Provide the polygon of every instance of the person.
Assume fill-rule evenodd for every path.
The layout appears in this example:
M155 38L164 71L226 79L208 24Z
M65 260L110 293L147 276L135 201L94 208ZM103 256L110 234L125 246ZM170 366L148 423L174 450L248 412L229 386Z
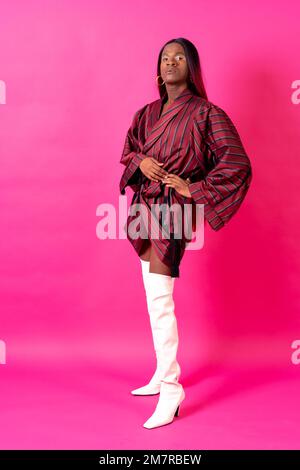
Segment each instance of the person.
M120 163L125 166L119 184L121 194L125 194L125 189L128 185L134 191L125 228L128 239L139 256L156 358L156 369L149 383L132 391L132 395L160 395L154 412L142 426L149 429L171 423L178 414L186 393L180 381L181 368L177 360L179 340L173 295L175 279L179 277L179 268L187 244L191 239L182 228L184 223L195 228L195 205L202 205L205 220L215 232L225 226L238 210L247 194L252 178L252 167L236 128L227 113L220 107L208 99L204 84L198 51L192 42L184 38L174 38L165 43L159 52L156 77L160 98L144 105L135 113L126 137ZM191 206L187 222L181 223L181 231L177 232L179 223L162 212L157 212L157 207L165 205L170 209L174 204L181 208L185 205ZM137 236L132 230L137 222L146 236ZM132 209L137 206L140 211L138 216ZM166 219L169 230L166 237Z

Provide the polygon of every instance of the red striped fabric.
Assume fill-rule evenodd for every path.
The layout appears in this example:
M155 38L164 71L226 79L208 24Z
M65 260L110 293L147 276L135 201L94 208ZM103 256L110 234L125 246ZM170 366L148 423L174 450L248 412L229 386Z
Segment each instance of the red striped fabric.
M225 111L213 103L193 94L191 90L185 88L167 110L161 115L164 99L159 99L145 105L136 112L126 136L120 163L125 166L119 185L121 194L125 194L125 189L128 185L134 192L130 207L139 203L145 212L149 225L157 225L156 230L162 238L151 238L149 227L145 230L161 261L171 268L171 277L179 277L179 266L185 250L186 244L190 239L186 237L176 238L176 228L173 223L170 238L163 238L163 218L158 223L150 217L152 204L166 203L169 207L176 202L182 209L184 204L192 203L192 220L187 223L195 225L195 204L204 204L204 217L213 230L218 230L224 226L237 211L245 197L252 179L252 167L236 128ZM141 161L150 156L164 163L163 168L169 173L173 173L184 179L190 178L189 186L191 197L184 197L173 188L168 188L161 182L155 182L148 179L139 168ZM128 238L138 255L143 251L147 239L133 238L127 231L128 225L137 220L137 214L129 215L125 227Z

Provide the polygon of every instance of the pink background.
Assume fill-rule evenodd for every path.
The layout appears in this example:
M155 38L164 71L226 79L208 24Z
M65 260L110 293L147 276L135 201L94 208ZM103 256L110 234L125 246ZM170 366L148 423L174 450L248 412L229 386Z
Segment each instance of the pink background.
M6 104L0 106L1 261L0 266L1 302L0 339L6 342L6 364L0 364L1 396L1 418L0 445L2 449L54 448L143 449L299 448L299 365L291 363L291 343L300 337L299 302L300 296L299 149L300 105L292 103L292 82L299 79L299 2L175 1L152 2L88 1L10 1L0 6L0 79L6 82ZM129 391L148 382L154 371L155 362L139 260L128 240L98 240L96 208L103 203L112 204L119 215L119 180L123 169L119 162L125 136L135 110L158 97L155 82L157 57L161 46L169 39L182 36L195 43L201 59L208 98L228 112L237 127L253 167L253 182L245 201L233 219L217 233L206 227L204 249L186 252L181 265L180 278L176 280L174 294L180 339L178 357L182 370L181 380L187 395L180 416L169 426L147 431L142 425L152 413L158 397L133 397ZM128 206L133 191L127 189Z

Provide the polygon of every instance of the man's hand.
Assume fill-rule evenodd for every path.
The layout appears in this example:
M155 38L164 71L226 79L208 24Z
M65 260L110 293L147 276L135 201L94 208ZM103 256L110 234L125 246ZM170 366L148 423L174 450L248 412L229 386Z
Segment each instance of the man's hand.
M187 197L191 197L191 194L189 189L189 185L191 182L189 178L185 180L174 174L169 174L164 177L163 182L164 184L165 182L167 187L173 187L177 192L183 196Z
M164 164L162 163L164 162L159 162L155 159L152 157L147 157L142 160L142 161L139 166L139 167L144 175L152 181L162 181L164 177L169 174L160 166Z

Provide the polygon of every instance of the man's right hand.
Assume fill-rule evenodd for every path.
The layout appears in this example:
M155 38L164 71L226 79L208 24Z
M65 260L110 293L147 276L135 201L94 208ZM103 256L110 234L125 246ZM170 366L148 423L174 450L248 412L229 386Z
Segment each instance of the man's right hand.
M161 181L168 174L167 171L160 167L163 165L163 162L159 162L155 159L152 157L147 157L142 160L142 161L139 166L139 167L144 175L152 181Z

